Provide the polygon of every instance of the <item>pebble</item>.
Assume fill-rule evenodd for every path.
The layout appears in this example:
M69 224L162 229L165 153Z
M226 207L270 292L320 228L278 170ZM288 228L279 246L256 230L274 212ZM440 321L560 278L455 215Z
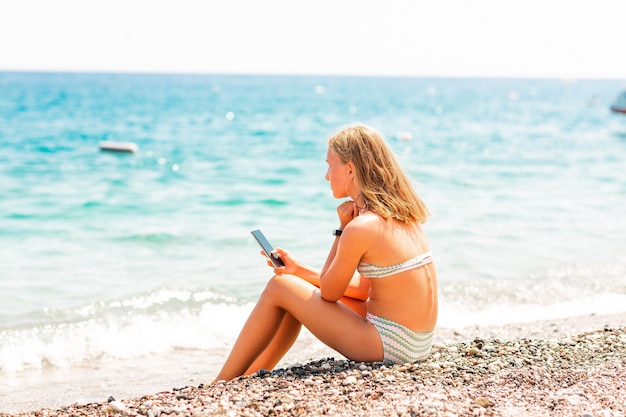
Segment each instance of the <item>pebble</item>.
M125 410L126 406L121 402L117 401L111 396L107 400L109 408L115 412L121 412Z
M481 354L481 350L475 347L472 347L467 350L467 354L471 356L480 356Z
M475 399L473 403L474 404L481 407L486 408L494 404L493 403L488 397L479 397Z

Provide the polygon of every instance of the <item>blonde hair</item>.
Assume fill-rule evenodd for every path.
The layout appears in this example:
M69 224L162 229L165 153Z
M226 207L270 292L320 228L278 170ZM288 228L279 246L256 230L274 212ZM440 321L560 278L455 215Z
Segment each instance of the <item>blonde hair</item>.
M392 152L380 134L368 127L360 125L345 128L330 137L327 144L339 157L343 163L353 162L355 169L355 183L367 205L368 209L386 219L393 218L405 223L425 223L430 213L423 201L419 198L413 188L409 179L402 169Z

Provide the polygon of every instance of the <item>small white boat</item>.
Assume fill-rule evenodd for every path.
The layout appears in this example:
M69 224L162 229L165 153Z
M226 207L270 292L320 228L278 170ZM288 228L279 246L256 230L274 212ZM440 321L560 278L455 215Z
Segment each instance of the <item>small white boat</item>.
M614 112L619 113L626 113L626 90L619 95L615 101L611 106L611 110Z
M110 141L106 140L108 141L103 141L99 142L99 146L101 151L118 152L133 153L138 151L139 149L138 145L132 142L122 142Z

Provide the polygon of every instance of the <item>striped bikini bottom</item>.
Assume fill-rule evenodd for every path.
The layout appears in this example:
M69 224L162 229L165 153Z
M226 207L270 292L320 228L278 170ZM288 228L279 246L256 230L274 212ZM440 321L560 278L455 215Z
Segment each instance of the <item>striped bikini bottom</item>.
M434 331L426 333L422 333L414 331L398 323L388 319L374 315L368 312L365 319L376 328L381 338L384 352L384 359L399 364L416 362L425 360L430 353L433 342Z

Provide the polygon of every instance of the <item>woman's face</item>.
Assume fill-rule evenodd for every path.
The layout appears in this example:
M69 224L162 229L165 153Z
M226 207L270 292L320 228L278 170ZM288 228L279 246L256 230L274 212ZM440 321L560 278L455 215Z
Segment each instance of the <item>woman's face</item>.
M327 153L326 161L328 165L328 169L324 179L330 182L330 187L335 198L342 198L349 197L349 188L353 182L353 177L351 165L350 163L343 163L337 154L330 148L328 148Z

